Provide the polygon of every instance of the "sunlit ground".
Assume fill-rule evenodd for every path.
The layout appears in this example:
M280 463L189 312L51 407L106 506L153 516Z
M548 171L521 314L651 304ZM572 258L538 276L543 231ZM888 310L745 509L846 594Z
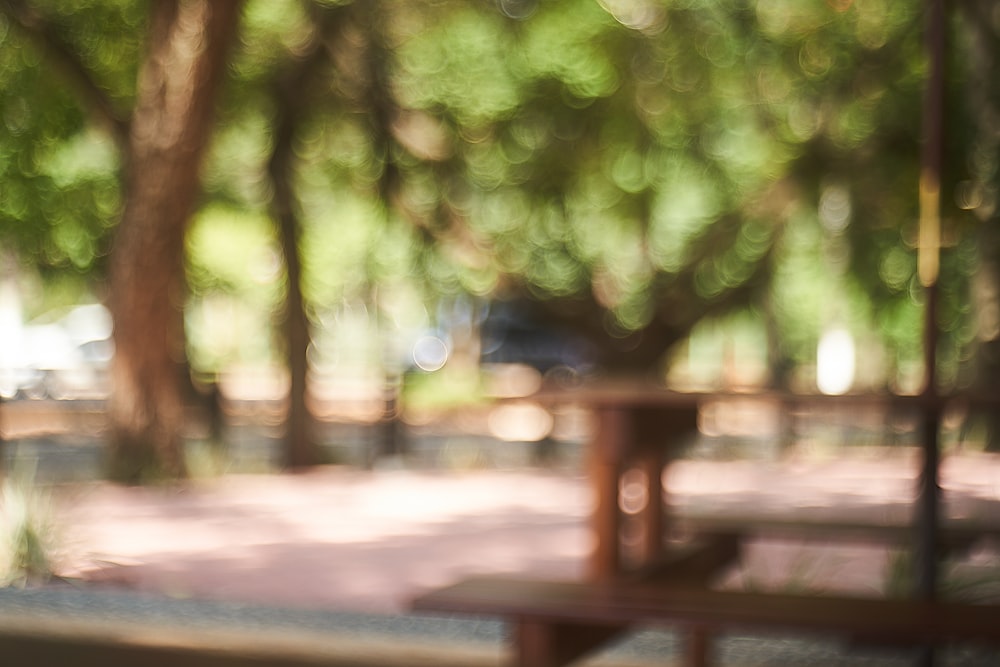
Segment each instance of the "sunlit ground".
M586 520L592 497L583 476L532 470L438 472L395 470L368 472L330 467L305 475L236 475L194 484L182 491L98 486L80 488L63 498L66 556L64 574L97 584L176 596L245 601L252 603L399 612L416 592L477 573L502 573L551 578L575 578L583 575L591 543ZM666 475L680 514L702 514L905 523L912 492L912 469L905 457L887 457L765 464L734 461L682 461ZM878 542L845 541L821 534L808 540L784 537L750 541L741 564L726 575L724 584L740 588L881 595L896 566L895 553ZM945 473L949 517L980 519L998 529L995 507L1000 500L1000 461L993 457L959 456L948 460ZM976 545L965 562L966 573L992 573L980 581L997 595L997 544L989 540Z
M425 473L404 471L362 472L343 469L327 469L304 475L230 476L177 491L99 487L80 490L67 500L68 574L88 580L184 597L193 596L254 602L400 612L414 593L468 574L488 572L523 573L549 577L579 577L590 545L584 519L589 508L587 488L581 478L528 472Z
M281 475L266 467L221 467L231 474L205 474L180 489L136 489L91 482L85 476L56 490L60 575L89 586L114 587L173 596L340 609L398 612L418 592L476 573L501 573L552 578L583 577L592 543L587 520L592 504L584 456L590 421L579 409L545 413L532 403L509 403L499 410L476 410L437 422L405 425L409 457L380 461L371 472L352 465L327 466L305 475ZM701 416L702 438L664 472L668 504L681 520L723 519L735 524L797 522L909 526L920 459L909 420L853 410L825 421L807 410L797 413L796 437L790 445L779 446L782 413L754 398L708 404ZM883 541L812 532L808 538L770 534L750 540L739 564L724 575L721 585L740 588L882 595L902 576L906 563ZM946 566L947 583L1000 601L1000 457L947 436L942 475L946 521L970 522L991 532ZM4 406L9 456L26 459L99 452L99 441L85 443L79 434L90 429L99 437L99 416L88 408L70 412L41 400ZM230 457L264 461L277 444L271 412L248 409L227 414ZM326 437L353 442L354 453L370 444L371 426L330 423ZM534 455L547 444L529 441L546 433L554 438L554 460L540 466ZM28 437L40 422L63 425L48 431L45 442ZM621 491L624 510L637 498L626 479ZM249 424L252 413L264 421Z

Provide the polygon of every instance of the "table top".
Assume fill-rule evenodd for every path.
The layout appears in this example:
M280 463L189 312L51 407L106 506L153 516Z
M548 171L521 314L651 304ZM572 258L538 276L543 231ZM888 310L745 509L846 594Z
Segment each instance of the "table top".
M764 388L743 390L697 390L687 391L670 387L663 383L641 377L593 376L574 382L545 383L536 392L525 398L549 404L578 403L596 407L608 407L693 408L713 401L734 400L755 400L797 405L890 407L911 408L941 408L950 404L966 403L972 406L1000 407L1000 395L973 393L903 395L886 392L865 392L830 395L818 393L797 393Z

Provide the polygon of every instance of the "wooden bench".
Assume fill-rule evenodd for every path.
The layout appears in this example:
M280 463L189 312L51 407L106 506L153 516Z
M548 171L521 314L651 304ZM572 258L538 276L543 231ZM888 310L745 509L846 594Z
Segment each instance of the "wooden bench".
M852 640L907 646L941 645L954 641L1000 645L1000 607L946 602L925 602L909 600L795 595L722 591L671 581L564 582L482 577L469 579L418 597L413 603L414 610L497 616L512 621L518 667L560 667L634 626L663 624L674 625L689 633L684 661L692 667L709 665L708 632L724 630L837 636Z
M787 538L820 542L828 540L839 542L877 543L908 548L912 547L916 532L912 525L897 523L791 516L787 513L779 516L763 516L758 513L734 514L701 514L677 512L671 520L674 530L682 534L738 535L742 537L764 537ZM960 554L984 539L1000 539L1000 523L975 520L951 520L938 527L937 536L940 555Z

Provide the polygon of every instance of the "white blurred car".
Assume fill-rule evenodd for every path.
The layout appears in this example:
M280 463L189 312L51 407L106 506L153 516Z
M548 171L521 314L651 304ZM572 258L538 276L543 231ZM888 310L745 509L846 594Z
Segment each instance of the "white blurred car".
M5 398L19 397L36 399L103 398L108 394L108 366L113 353L111 316L102 304L87 304L47 314L21 327L16 336L7 336L10 344L0 368L0 394Z

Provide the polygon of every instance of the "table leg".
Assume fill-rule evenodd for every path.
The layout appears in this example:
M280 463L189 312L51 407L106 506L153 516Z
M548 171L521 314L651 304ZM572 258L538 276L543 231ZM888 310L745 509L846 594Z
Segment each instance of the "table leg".
M516 621L515 632L516 667L561 667L602 646L625 630L625 626L585 625L562 624L550 621L527 618L521 618Z
M619 481L621 473L621 462L631 437L631 425L626 411L611 406L596 410L597 422L593 441L589 449L589 475L594 496L593 500L592 527L595 544L591 559L591 576L598 580L614 578L621 570L620 542L621 521L619 507Z
M668 519L665 515L665 489L663 483L664 468L676 449L683 444L689 435L697 431L698 423L698 406L685 406L672 409L652 408L634 408L631 413L631 453L634 468L640 472L644 486L645 504L637 516L641 533L636 556L641 567L656 562L663 553L665 533Z
M662 480L665 461L661 448L645 447L637 456L635 468L642 473L641 477L644 484L645 504L636 516L640 526L641 534L637 555L640 567L654 563L663 553L664 514Z
M684 651L684 661L685 667L708 667L710 659L711 639L711 634L703 627L694 626L688 629L684 638L685 642Z

